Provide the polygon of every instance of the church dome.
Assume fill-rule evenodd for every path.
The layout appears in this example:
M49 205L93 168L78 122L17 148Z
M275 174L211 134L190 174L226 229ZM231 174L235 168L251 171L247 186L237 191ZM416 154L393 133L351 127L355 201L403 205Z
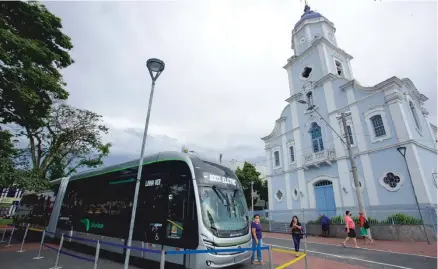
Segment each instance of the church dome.
M306 21L304 20L319 18L323 16L321 14L310 9L310 8L307 4L304 9L304 14L302 15L300 19L295 25L294 29L298 28L302 22Z

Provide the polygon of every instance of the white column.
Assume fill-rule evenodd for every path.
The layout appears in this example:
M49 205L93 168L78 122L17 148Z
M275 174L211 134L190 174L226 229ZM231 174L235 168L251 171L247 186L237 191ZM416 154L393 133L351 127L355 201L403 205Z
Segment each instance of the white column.
M318 46L318 51L321 65L323 74L326 75L330 72L329 71L328 63L325 56L325 52L323 48L323 45L319 45L321 46Z
M380 203L379 198L377 194L377 182L373 172L371 162L368 153L360 155L360 159L363 172L363 177L362 182L363 186L362 188L367 190L367 194L369 199L370 206L379 205ZM360 113L357 104L355 104L350 106L351 115L353 123L353 128L355 133L355 137L358 146L359 152L363 152L369 150L363 134L367 133L362 124L361 119Z
M333 58L329 58L329 55L327 47L325 44L322 44L323 51L323 55L327 64L328 73L330 73L335 74L336 72L334 68L334 62Z
M412 183L413 183L418 200L419 203L431 203L433 200L429 188L427 188L428 184L427 185L426 180L431 180L426 178L422 164L420 161L419 152L418 154L417 146L413 144L407 144L406 147L406 158L408 166L410 171ZM432 190L435 191L437 190Z
M348 163L348 159L343 159L337 161L338 172L339 176L340 189L341 189L345 187L348 193L345 193L343 190L341 193L343 196L343 200L342 198L345 207L354 206L354 190L351 185L352 179L352 174L349 168Z
M327 108L329 115L329 117L328 121L331 126L336 132L336 133L328 126L325 128L329 128L332 135L332 137L334 141L334 146L337 159L338 158L344 156L346 156L346 152L344 146L344 145L340 139L337 134L341 134L341 130L337 119L336 118L337 114L330 114L332 111L336 110L336 103L335 105L333 86L331 81L327 81L323 86Z
M368 154L364 154L360 156L360 159L364 176L364 179L362 183L367 190L367 193L369 198L369 202L371 206L380 205L380 203L379 198L377 194L376 179L373 172L370 159Z
M353 125L353 129L355 134L353 135L357 144L360 153L361 152L368 150L367 145L365 140L365 136L364 134L368 132L363 128L363 127L359 110L357 104L355 104L350 106L351 117Z
M339 178L331 178L333 189L335 202L335 206L338 207L344 206L343 197L342 198L343 193L342 188L339 181Z
M272 200L273 197L272 196L273 189L272 188L272 177L270 176L272 173L272 167L271 169L272 163L270 159L271 157L271 153L269 149L267 150L265 150L266 157L266 161L267 173L266 178L268 185L268 202L269 210L274 210Z
M290 183L291 179L290 178L290 174L289 172L285 172L284 175L285 175L285 179L286 197L287 209L292 209L292 193Z
M433 146L433 148L437 149L437 145L435 135L432 129L431 122L430 123L429 119L427 115L424 115L428 130L431 137L432 142Z
M314 190L312 189L308 189L307 186L304 174L304 170L302 169L298 169L300 170L297 170L298 183L299 189L305 195L302 198L300 193L301 208L306 209L310 208L309 207L309 192L312 192L312 194Z
M350 60L348 60L347 63L350 75L350 79L354 79L353 71L352 68Z
M291 173L287 172L289 168L288 155L287 138L285 132L286 134L285 120L284 120L280 123L281 125L281 131L282 151L282 165L284 173L285 186L286 198L287 207L288 209L292 209L292 196L290 184L290 174Z
M297 100L295 99L291 101L290 105L291 109L290 108L291 114L292 124L294 141L294 145L296 154L295 159L296 157L297 168L302 168L303 162L302 153L303 147L301 141L300 125L298 117L298 115L300 115L303 113L299 113L298 108ZM303 110L305 109L303 106Z
M397 89L394 89L389 91L385 92L385 100L388 106L394 126L397 139L398 137L398 142L403 142L413 138L412 133L411 126L409 126L406 114L403 108L403 97Z
M309 207L309 198L308 191L304 174L303 165L303 158L302 154L303 150L303 146L301 141L300 124L298 116L302 114L302 111L299 111L300 104L298 106L297 100L302 96L298 95L290 101L291 111L292 126L293 130L294 144L296 156L295 155L296 160L296 164L298 169L297 172L298 185L299 191L303 192L304 196L303 198L300 193L300 198L301 208L306 209ZM301 107L304 111L305 106Z

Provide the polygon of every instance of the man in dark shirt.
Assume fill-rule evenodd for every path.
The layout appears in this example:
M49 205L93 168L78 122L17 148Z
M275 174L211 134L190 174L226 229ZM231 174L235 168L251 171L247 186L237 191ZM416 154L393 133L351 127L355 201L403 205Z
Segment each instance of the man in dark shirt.
M322 236L324 237L328 237L329 235L329 229L330 219L324 214L323 214L321 219L322 231Z

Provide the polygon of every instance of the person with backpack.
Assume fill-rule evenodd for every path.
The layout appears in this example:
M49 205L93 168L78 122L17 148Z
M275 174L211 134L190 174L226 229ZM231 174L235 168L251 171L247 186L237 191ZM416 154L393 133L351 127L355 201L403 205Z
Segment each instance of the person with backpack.
M367 239L371 244L375 241L369 236L368 231L369 227L370 228L369 222L362 212L360 212L359 222L360 228L360 233L363 239L364 239L364 243L367 244Z

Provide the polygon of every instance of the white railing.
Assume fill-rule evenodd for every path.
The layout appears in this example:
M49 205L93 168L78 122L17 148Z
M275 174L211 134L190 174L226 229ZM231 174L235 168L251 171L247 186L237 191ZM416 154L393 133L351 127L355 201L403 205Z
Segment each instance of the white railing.
M336 158L336 154L334 149L333 148L329 148L315 153L310 153L306 154L303 156L304 160L304 165L308 166L325 162L329 163Z

